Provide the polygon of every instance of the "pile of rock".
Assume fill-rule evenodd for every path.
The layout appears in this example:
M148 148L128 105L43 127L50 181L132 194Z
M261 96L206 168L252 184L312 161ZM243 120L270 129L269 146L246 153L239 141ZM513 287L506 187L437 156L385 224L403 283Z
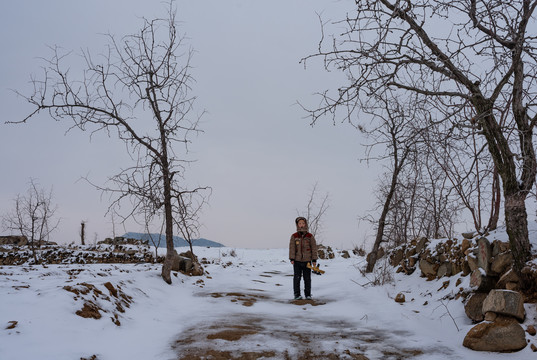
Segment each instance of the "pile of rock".
M326 246L319 244L317 247L318 258L321 259L333 259L335 256L333 249L329 246Z
M24 246L28 244L28 239L24 236L17 236L11 235L9 236L0 236L0 245L7 245Z
M523 295L518 292L520 280L512 269L513 257L511 253L509 243L496 240L491 243L484 237L473 239L473 234L463 234L463 240L451 239L432 243L424 237L415 239L407 245L400 246L390 252L390 264L397 268L397 272L412 273L419 267L422 276L430 280L461 274L463 276L471 274L470 281L471 291L464 291L457 294L466 297L465 312L472 321L478 324L471 329L465 337L463 345L473 350L503 352L517 351L523 349L527 344L525 331L520 324L525 319ZM528 326L527 332L534 335L533 326ZM532 348L537 349L532 343Z
M524 321L525 315L524 304L523 299L520 293L508 290L491 290L488 294L484 293L476 293L471 296L466 303L465 308L466 313L473 321L482 321L472 328L467 334L463 342L463 345L473 350L482 351L507 352L518 351L522 349L527 345L525 331L519 323Z
M52 242L43 240L37 241L37 240L32 244L28 240L26 236L22 236L10 235L8 236L0 236L0 246L5 245L9 245L13 246L18 247L29 245L33 245L37 247L48 245L58 245L54 242Z
M198 258L189 251L179 254L174 249L174 253L172 265L172 271L179 271L185 274L192 276L201 276L204 274L204 270L198 260Z
M98 242L98 244L119 245L135 245L140 246L144 245L148 246L148 241L137 239L121 237L115 237L113 238L106 238L105 240Z
M471 285L481 292L486 292L494 288L514 290L518 289L519 280L511 269L513 258L509 248L509 243L496 240L491 244L484 236L474 241L470 238L471 234L462 234L466 237L460 241L456 239L449 239L437 242L435 246L431 246L429 240L424 237L414 239L409 243L396 248L390 252L390 264L397 268L397 272L412 273L419 267L422 275L430 280L458 274L466 275L472 274Z

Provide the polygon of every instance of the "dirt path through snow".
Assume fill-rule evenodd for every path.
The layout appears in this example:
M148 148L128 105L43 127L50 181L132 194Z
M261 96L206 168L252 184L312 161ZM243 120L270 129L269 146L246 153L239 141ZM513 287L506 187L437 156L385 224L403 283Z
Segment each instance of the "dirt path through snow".
M293 276L280 270L261 271L256 269L247 275L249 280L236 283L244 285L229 292L200 290L197 296L209 298L213 307L194 325L185 330L177 339L172 346L180 360L203 359L291 359L296 360L323 359L387 359L403 359L426 358L429 351L405 345L405 337L410 334L404 331L398 331L396 327L390 329L374 327L372 323L367 327L345 319L331 318L330 313L331 306L337 306L337 300L322 297L312 300L293 300L285 299L280 287L285 286L285 292L290 293L289 288ZM449 357L451 351L443 346L433 351L445 358Z

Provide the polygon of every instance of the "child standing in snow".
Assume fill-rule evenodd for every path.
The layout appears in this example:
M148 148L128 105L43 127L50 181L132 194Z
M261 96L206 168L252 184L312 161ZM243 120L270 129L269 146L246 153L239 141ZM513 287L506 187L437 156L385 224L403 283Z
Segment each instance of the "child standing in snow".
M301 278L304 277L304 287L306 299L311 299L311 270L306 266L310 261L315 267L317 260L317 248L316 241L313 235L308 232L308 227L307 220L303 217L297 217L295 223L298 231L291 236L289 247L289 258L294 267L294 272L293 287L295 300L302 299L300 287Z

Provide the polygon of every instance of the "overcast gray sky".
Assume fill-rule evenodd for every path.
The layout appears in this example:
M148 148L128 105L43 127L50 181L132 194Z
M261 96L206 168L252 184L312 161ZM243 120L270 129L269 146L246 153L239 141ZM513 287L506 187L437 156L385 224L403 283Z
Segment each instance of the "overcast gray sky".
M328 0L210 0L176 1L181 28L196 52L192 62L195 79L196 111L207 111L202 123L203 134L194 139L190 149L197 162L186 172L189 182L214 188L209 205L203 212L201 236L234 247L274 248L287 246L297 212L305 207L312 186L317 182L320 193L330 193L330 207L325 218L321 242L340 248L350 248L364 242L369 227L356 219L373 206L374 182L378 174L358 160L363 157L363 140L358 132L345 123L333 127L330 118L311 128L304 111L294 104L298 101L311 106L318 102L313 92L336 87L344 81L341 73L323 71L322 62L310 62L306 70L299 62L302 57L314 53L321 35L317 12L325 20L342 18L353 3ZM5 121L22 119L32 109L21 99L16 97L9 88L29 92L30 74L39 74L40 59L50 54L47 46L55 45L78 52L83 48L97 54L105 47L107 32L119 36L136 33L142 23L141 17L152 18L165 16L166 6L160 1L103 0L93 1L53 0L1 1L0 8L1 45L0 68L0 161L2 165L0 193L0 214L8 211L16 194L25 192L30 178L37 179L42 188L53 188L62 223L51 239L63 243L78 242L81 219L87 221L87 237L91 242L96 235L99 240L112 235L111 219L103 217L109 200L79 178L87 175L100 184L130 161L124 146L119 140L99 134L90 139L87 133L73 131L65 135L69 123L57 123L43 115L24 125L4 125ZM139 226L130 224L126 231L144 231ZM124 230L116 227L117 236Z

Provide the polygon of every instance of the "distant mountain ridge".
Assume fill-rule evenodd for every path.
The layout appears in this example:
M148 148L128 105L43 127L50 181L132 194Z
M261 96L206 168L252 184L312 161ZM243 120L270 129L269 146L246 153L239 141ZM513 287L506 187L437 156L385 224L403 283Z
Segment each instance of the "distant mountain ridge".
M123 235L123 237L128 238L140 240L147 241L149 245L153 246L153 242L151 240L151 236L155 244L159 247L165 248L166 244L165 235L157 234L138 233L134 232L128 232ZM217 242L202 238L191 241L193 246L210 247L224 247L225 245ZM180 247L189 246L188 242L184 239L178 236L173 236L174 243L174 247Z

